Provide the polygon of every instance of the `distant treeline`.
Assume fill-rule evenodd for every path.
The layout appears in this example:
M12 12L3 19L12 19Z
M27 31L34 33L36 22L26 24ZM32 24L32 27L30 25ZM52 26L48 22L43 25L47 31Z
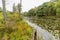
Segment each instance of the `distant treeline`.
M50 2L46 2L39 6L31 9L27 12L25 12L25 16L39 16L37 17L44 16L53 16L60 15L60 1L48 1Z

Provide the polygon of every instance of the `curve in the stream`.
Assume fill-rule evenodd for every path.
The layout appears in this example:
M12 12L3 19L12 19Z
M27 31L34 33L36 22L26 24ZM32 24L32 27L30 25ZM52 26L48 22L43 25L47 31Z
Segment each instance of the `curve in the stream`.
M39 40L56 40L58 39L54 39L56 38L46 30L43 29L37 25L27 20L24 21L26 22L31 26L37 31L37 35L39 39L37 40L41 39Z

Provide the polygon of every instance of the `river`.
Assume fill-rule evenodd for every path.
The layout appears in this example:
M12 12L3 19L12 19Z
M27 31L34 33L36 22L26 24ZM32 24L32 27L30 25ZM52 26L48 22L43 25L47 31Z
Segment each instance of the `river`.
M26 19L23 20L28 23L28 25L32 26L37 32L37 36L38 40L56 40L58 39L54 39L56 38L46 30L43 29L34 23L33 23Z

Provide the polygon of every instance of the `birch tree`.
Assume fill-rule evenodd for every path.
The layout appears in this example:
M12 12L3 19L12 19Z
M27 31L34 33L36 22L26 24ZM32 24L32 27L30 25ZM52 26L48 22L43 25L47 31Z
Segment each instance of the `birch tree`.
M13 12L16 12L15 2L13 5Z
M22 4L22 0L20 0L20 4L18 4L18 9L19 7L18 11L19 9L19 19L20 17L20 16L22 9L21 10Z
M5 4L5 0L2 0L3 8L3 13L4 19L4 23L6 23L7 16L6 15L6 11Z

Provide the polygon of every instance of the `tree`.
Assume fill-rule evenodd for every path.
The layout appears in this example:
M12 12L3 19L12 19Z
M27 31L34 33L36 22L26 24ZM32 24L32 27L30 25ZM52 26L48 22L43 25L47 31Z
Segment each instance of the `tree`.
M36 16L35 9L30 9L28 13L29 16Z
M35 8L30 9L27 14L27 15L32 16L30 15L35 16L37 15L37 17L48 16L55 16L56 14L56 10L55 3L50 1L51 2L46 2L39 6Z
M22 6L22 0L20 0L20 2L17 6L17 11L19 14L19 19L21 14L22 8L21 9Z
M54 4L57 6L55 6L56 8L56 13L59 17L60 15L60 0Z
M16 12L15 2L13 5L13 12Z
M22 10L22 0L20 0L20 14Z
M3 7L3 11L4 19L4 23L6 23L7 16L6 15L6 11L5 4L5 0L2 0Z
M20 6L21 7L19 2L18 7L17 5L19 16L21 12Z

